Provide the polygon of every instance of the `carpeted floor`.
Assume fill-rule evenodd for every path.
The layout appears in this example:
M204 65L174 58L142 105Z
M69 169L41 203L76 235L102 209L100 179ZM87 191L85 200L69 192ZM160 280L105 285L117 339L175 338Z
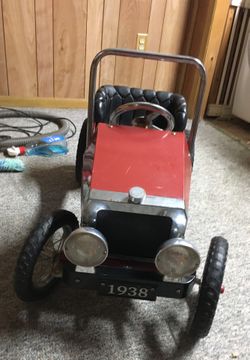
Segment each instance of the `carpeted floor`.
M1 220L0 249L0 359L40 360L49 359L120 360L125 359L138 360L188 359L192 360L227 359L250 359L250 309L249 305L250 281L250 182L249 178L250 162L250 152L206 123L202 123L198 134L195 163L193 175L188 229L186 236L194 242L200 250L203 262L198 274L201 274L210 239L215 235L222 235L229 240L230 247L225 279L225 293L221 298L212 329L208 337L196 343L192 343L184 333L188 321L190 305L195 296L195 291L187 301L181 300L158 299L155 303L113 298L99 297L94 293L82 290L71 289L61 284L51 296L42 302L30 304L23 303L16 298L12 285L12 281L15 264L22 243L41 215L62 207L72 211L78 216L80 215L80 192L74 180L74 160L77 141L77 136L69 144L71 153L66 157L47 159L30 157L24 158L26 165L26 172L18 174L0 173L1 200L0 215ZM79 128L85 114L81 111L58 110L52 112L62 114L71 118Z

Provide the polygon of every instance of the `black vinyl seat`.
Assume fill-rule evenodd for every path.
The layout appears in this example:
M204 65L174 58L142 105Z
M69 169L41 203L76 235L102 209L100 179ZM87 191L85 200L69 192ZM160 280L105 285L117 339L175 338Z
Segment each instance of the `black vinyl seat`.
M105 86L100 87L95 96L95 122L108 122L111 113L120 105L131 102L147 102L157 104L171 112L175 119L175 126L173 131L184 131L187 123L187 106L185 98L181 95L170 92L149 90L145 90L138 88L132 88L124 86L103 85ZM130 125L133 118L145 115L145 111L141 110L126 113L120 116L120 124L125 125ZM154 124L160 128L164 128L165 120L160 116L154 120Z

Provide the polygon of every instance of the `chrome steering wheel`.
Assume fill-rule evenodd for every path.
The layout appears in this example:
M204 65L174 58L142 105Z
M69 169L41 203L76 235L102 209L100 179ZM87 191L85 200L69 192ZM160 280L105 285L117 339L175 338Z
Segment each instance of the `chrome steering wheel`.
M143 120L144 127L160 130L166 130L173 131L175 124L175 120L173 116L170 112L160 105L147 102L131 102L119 106L111 113L109 121L109 125L118 125L118 118L123 114L127 112L138 110L143 110L151 113L142 118L136 118L132 120L132 125L137 126L141 125ZM158 116L162 116L166 121L166 125L163 129L155 126L153 122Z

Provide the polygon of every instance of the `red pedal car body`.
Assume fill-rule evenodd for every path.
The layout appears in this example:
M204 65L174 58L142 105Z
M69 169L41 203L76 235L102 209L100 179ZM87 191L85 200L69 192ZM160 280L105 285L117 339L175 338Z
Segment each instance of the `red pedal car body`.
M96 290L99 294L145 300L154 300L158 297L182 298L188 296L195 284L200 286L197 304L190 328L191 333L197 337L207 336L212 323L221 290L228 248L227 241L221 237L214 237L211 242L202 278L197 280L196 271L200 264L200 256L196 247L185 236L192 166L194 159L194 146L205 85L205 70L200 60L187 56L168 55L117 49L108 49L98 53L91 65L88 117L83 124L78 145L76 165L76 179L81 184L82 194L82 213L80 227L75 215L65 210L58 210L41 222L27 240L19 256L15 276L15 289L18 296L25 301L36 300L49 293L61 276L70 286ZM97 67L101 59L107 55L125 56L190 64L196 66L201 78L194 117L190 131L186 131L187 117L187 105L183 96L167 92L108 85L101 87L96 93L95 88ZM43 268L43 255L50 253L51 263Z

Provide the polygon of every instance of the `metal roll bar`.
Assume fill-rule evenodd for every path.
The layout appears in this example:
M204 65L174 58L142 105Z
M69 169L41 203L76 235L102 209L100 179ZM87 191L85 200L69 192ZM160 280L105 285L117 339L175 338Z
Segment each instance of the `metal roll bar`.
M95 57L92 62L90 72L89 92L88 105L88 114L87 137L87 147L91 143L93 131L94 117L95 99L96 85L97 67L103 57L108 56L118 56L125 57L140 58L150 60L162 61L180 63L186 64L193 65L198 69L200 77L200 81L198 93L196 101L195 111L191 129L188 141L189 150L193 158L194 150L194 145L197 132L203 98L205 90L206 82L206 72L204 66L200 60L194 57L183 55L179 55L163 54L151 52L144 52L133 50L127 49L111 48L109 49L105 49L99 52Z

